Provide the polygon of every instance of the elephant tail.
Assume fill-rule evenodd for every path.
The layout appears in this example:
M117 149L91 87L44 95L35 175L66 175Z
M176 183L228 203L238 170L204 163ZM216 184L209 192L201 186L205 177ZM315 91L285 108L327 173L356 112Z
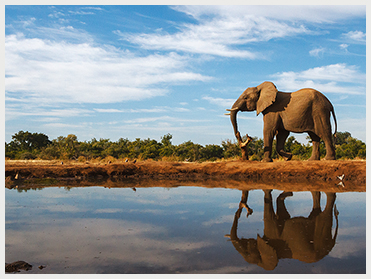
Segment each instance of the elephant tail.
M335 242L337 237L338 231L338 219L339 211L338 211L335 203L334 210L334 214L336 222L336 225L334 237L335 238L333 238Z
M335 130L333 135L336 140L337 126L337 122L334 110L334 109L332 106L331 112L333 116L335 125Z

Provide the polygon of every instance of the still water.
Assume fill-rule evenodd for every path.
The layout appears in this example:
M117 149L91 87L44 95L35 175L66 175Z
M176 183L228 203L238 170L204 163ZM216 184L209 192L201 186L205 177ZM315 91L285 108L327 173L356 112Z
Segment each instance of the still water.
M284 193L278 190L267 191L259 190L244 191L232 189L195 187L184 186L169 188L156 187L150 188L118 188L90 187L64 188L53 187L34 190L5 189L6 194L5 223L6 232L5 261L9 263L21 260L32 265L32 269L20 273L173 273L366 273L366 194L354 192L332 194L304 192Z

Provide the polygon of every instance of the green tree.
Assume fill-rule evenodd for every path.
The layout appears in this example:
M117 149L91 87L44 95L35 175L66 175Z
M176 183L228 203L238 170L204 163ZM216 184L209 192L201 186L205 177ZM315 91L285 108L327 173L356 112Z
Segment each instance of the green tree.
M187 160L192 161L196 161L200 159L200 151L202 147L201 145L193 143L192 141L188 141L176 146L175 151L176 156L178 156L182 161Z
M222 140L221 146L222 144L223 153L223 157L227 159L227 158L231 158L239 156L241 156L241 150L237 142L232 142L232 141L228 139L223 141Z
M59 152L59 158L62 159L77 159L80 154L79 150L79 146L80 144L77 140L77 136L72 134L70 134L66 137L62 136L60 136L55 140L53 140L53 145L57 150L57 155Z
M264 155L264 142L262 139L255 137L253 137L253 140L249 143L248 148L249 151L248 154L251 160L258 161L262 160ZM244 141L244 138L243 139Z
M33 133L26 131L20 131L12 136L12 141L8 144L6 144L5 149L5 156L10 158L17 159L32 159L36 158L38 153L44 148L48 146L51 142L46 134L38 133Z
M209 144L202 148L201 148L200 152L200 156L203 162L204 161L210 160L208 161L214 161L223 157L223 148L218 145L213 144Z
M345 143L349 143L347 141L347 139L351 137L351 133L347 132L337 132L336 135L335 140L335 144L337 145L341 145Z
M340 158L355 159L355 158L366 159L366 144L360 140L351 137L350 132L349 135L347 133L346 137L342 137L340 141L339 142L343 144L340 144L336 145L336 157L340 159Z
M175 150L174 146L173 146L171 141L172 137L172 135L170 134L165 134L161 139L161 146L159 155L161 158L164 157L169 157L173 155Z

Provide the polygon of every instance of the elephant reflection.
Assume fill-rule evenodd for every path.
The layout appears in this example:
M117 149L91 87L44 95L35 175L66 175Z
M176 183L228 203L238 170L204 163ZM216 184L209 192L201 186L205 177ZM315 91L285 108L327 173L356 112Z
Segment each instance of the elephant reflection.
M322 212L320 202L320 192L316 191L312 191L313 201L313 207L309 217L291 217L286 208L284 201L286 197L294 195L290 192L283 192L277 198L277 213L274 212L271 191L273 190L264 190L265 194L264 199L264 237L257 235L257 239L250 238L248 239L237 237L237 231L238 221L244 207L248 210L248 217L252 212L247 203L248 191L242 191L242 196L239 208L235 214L234 220L229 236L235 248L244 258L248 262L259 266L267 270L273 270L277 265L280 258L291 258L310 263L318 261L327 255L334 247L338 229L338 212L335 205L336 193L326 193L327 197L326 207ZM332 215L334 211L336 222L334 237L332 237Z

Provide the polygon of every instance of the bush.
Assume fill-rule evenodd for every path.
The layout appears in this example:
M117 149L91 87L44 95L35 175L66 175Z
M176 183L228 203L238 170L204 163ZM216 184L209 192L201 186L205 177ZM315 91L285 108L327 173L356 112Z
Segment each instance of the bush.
M21 154L19 158L19 159L24 160L32 160L37 158L38 157L33 154L29 152L25 152Z
M144 160L183 161L214 161L222 159L236 158L241 156L241 149L236 141L226 140L222 141L221 145L210 144L205 146L188 141L178 145L171 144L172 134L167 134L162 137L160 142L149 139L142 140L138 137L133 141L121 138L116 142L112 142L108 139L103 139L97 140L94 138L90 141L79 142L76 136L71 134L66 137L62 136L49 142L47 135L20 131L12 137L13 140L9 143L5 143L5 157L12 159L33 159L37 158L46 159L57 159L61 160L72 159L77 159L80 163L89 160L98 162L102 160L112 162L118 159L125 160L126 158ZM359 140L352 137L349 132L338 132L336 142L336 159L353 159L357 158L366 159L366 144ZM292 136L287 139L285 146L285 151L292 153L295 159L302 160L306 160L311 156L312 150L312 145L310 140L308 144L301 144ZM264 143L263 139L255 137L248 145L248 155L250 160L257 161L263 160L264 152ZM276 141L273 141L272 158L276 159L281 157L277 153L275 147ZM320 152L322 158L325 154L325 145L321 140L320 147Z

